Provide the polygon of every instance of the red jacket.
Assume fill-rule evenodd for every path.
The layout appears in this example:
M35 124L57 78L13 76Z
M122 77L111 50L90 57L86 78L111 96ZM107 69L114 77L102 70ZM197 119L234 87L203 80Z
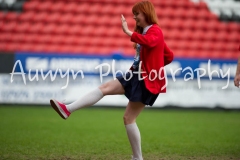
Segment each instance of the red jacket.
M148 76L144 79L145 86L152 94L165 93L166 91L166 87L164 87L166 83L164 76L165 78L164 69L163 71L164 66L172 62L173 58L173 52L169 49L164 41L163 34L160 28L157 24L153 24L147 31L145 35L140 34L136 32L133 33L130 40L141 45L140 57L140 61L142 61L141 69L143 73L142 72L142 77ZM155 70L157 74L157 78L154 79L155 75L156 76L153 70ZM158 73L161 69L162 67L162 72ZM152 72L149 77L149 73L151 72L152 70Z

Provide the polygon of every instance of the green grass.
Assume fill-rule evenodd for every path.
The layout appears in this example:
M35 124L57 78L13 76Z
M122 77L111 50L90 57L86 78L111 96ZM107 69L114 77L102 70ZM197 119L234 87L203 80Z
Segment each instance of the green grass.
M131 151L124 127L122 117L125 109L113 108L114 109L105 108L89 108L80 110L72 114L68 120L63 120L49 107L44 107L4 106L0 108L1 117L0 124L0 159L21 160L21 159L28 160L73 160L77 159L88 160L131 160ZM190 160L208 160L213 159L217 160L240 159L240 111L218 111L204 110L206 111L145 109L138 118L137 122L141 133L143 154L145 160Z

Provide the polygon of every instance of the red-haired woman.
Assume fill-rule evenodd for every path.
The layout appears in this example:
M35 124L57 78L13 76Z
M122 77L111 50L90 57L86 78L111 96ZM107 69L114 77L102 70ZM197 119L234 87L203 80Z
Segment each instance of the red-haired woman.
M112 80L98 87L76 101L68 105L63 104L53 99L50 100L51 105L63 119L67 119L71 113L81 108L93 105L105 96L108 95L124 94L129 100L123 117L126 130L132 148L133 156L132 160L142 160L141 139L139 130L135 121L137 117L147 104L148 105L152 106L160 93L166 93L166 88L163 67L168 64L173 60L173 54L164 41L163 34L158 24L157 16L153 4L149 1L143 1L135 4L132 9L136 23L135 31L133 32L128 29L127 23L123 15L121 15L122 25L122 29L127 35L131 37L131 41L135 43L136 55L135 55L133 64L130 69L133 74L129 73L125 75L119 76L116 80Z

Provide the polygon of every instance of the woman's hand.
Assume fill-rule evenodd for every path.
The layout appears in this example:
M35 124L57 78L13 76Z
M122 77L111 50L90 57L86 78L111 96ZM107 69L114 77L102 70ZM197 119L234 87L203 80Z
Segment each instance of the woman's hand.
M128 26L126 20L123 15L121 15L122 27L122 28L124 32L125 33L130 36L132 36L133 31L132 33L128 28Z
M236 74L235 79L234 77L234 82L235 86L239 88L240 86L240 74Z

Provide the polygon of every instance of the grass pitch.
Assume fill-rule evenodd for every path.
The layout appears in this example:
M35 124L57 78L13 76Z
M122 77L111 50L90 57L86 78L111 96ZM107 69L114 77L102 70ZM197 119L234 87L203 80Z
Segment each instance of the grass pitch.
M80 110L72 114L68 120L61 119L50 106L46 107L2 106L0 109L1 116L0 125L0 159L21 160L131 160L131 151L123 123L122 117L124 112L124 108L113 108L113 109L97 107L98 108L89 108ZM142 145L143 155L145 160L184 160L188 159L197 160L234 160L240 159L240 111L226 111L208 110L202 111L192 110L173 110L151 109L145 109L141 114L137 121L142 137Z

